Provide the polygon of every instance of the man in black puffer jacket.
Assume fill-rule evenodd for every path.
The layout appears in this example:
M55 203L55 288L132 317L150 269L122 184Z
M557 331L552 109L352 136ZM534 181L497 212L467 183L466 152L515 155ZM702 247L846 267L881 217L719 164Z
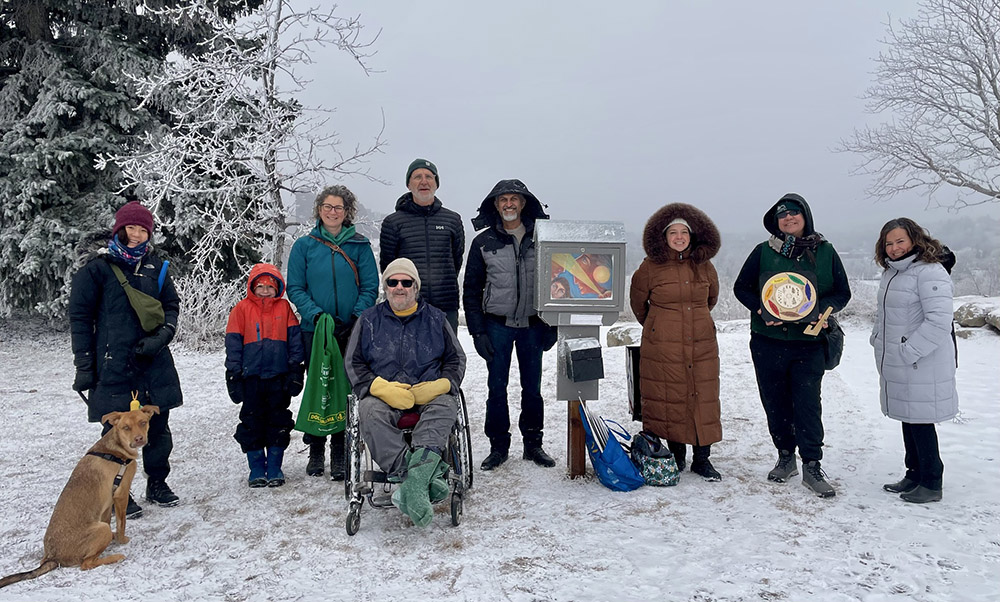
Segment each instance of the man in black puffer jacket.
M475 237L470 249L463 287L463 299L469 332L473 336L476 352L487 362L489 391L486 412L485 431L490 440L491 451L481 465L482 470L493 470L507 460L511 437L507 390L512 353L516 345L522 393L519 424L524 448L523 457L545 467L555 466L555 462L542 448L544 405L540 391L543 350L549 349L556 341L557 330L542 322L534 309L536 260L533 236L535 220L548 218L541 204L519 179L499 181L481 205L478 216L471 221L477 230L486 228Z
M438 170L434 164L424 159L416 159L409 166L406 176L408 192L397 200L395 211L383 220L380 233L380 271L384 271L392 261L402 257L412 260L422 277L421 299L444 312L448 321L456 333L458 328L459 293L458 274L462 265L465 241L464 229L459 214L444 207L435 194L439 186Z

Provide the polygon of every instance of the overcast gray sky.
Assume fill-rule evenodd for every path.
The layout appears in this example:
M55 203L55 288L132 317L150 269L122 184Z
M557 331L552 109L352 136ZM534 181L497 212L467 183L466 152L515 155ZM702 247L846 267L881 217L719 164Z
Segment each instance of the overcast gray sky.
M914 15L912 0L673 2L652 0L619 2L515 0L497 3L447 1L385 2L340 1L338 14L359 15L370 34L382 30L369 66L381 72L366 77L347 55L329 47L303 74L314 80L302 102L338 110L331 121L346 147L368 141L379 131L384 111L388 146L370 161L372 174L391 182L390 187L351 177L344 181L366 206L388 213L405 187L405 167L418 156L439 166L442 203L461 213L470 236L469 218L498 179L519 178L547 205L553 219L617 220L636 232L656 209L669 202L689 202L705 210L725 232L759 229L761 213L785 192L797 191L811 203L820 231L855 225L876 231L886 219L900 215L926 219L925 199L918 194L877 205L864 194L868 179L848 174L860 157L831 151L856 128L880 119L865 113L861 94L868 87L887 21ZM946 215L940 208L930 214L935 220Z

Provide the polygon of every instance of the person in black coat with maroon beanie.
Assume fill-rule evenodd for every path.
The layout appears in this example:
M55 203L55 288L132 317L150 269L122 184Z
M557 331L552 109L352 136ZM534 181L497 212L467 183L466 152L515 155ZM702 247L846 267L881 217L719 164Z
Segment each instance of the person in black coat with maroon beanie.
M147 444L142 450L144 470L147 476L146 499L160 506L176 506L180 501L165 482L170 471L169 458L173 445L171 432L168 425L170 410L183 404L180 383L168 345L176 332L180 302L164 260L151 254L150 239L154 230L153 214L137 201L130 201L117 211L111 235L101 234L89 238L81 248L83 265L73 276L69 304L69 315L76 372L73 387L87 401L89 422L100 422L102 416L112 411L128 411L134 397L142 404L157 405L161 411L151 417ZM126 293L125 284L159 302L163 314L147 311L144 324ZM128 518L141 517L142 509L129 497ZM104 433L111 428L106 423Z

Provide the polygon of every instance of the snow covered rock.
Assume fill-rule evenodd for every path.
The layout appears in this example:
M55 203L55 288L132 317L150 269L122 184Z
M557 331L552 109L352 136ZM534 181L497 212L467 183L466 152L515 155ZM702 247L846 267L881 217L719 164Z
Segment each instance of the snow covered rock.
M642 326L637 323L633 323L617 324L610 328L606 337L608 347L624 346L629 345L636 345L640 344L642 336Z
M996 297L985 297L962 303L955 311L954 316L959 325L966 327L980 327L984 326L988 323L995 328L1000 329L1000 298Z

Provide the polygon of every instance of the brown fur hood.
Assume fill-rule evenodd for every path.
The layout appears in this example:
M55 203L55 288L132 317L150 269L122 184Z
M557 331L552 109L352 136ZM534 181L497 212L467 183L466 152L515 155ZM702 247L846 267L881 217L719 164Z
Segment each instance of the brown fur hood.
M672 258L676 258L677 252L669 248L664 231L669 223L676 218L681 218L687 221L691 230L690 256L697 264L711 259L717 254L721 246L721 236L714 222L702 211L691 205L683 203L671 203L661 208L651 216L645 227L643 237L643 247L648 258L655 263L663 263Z

